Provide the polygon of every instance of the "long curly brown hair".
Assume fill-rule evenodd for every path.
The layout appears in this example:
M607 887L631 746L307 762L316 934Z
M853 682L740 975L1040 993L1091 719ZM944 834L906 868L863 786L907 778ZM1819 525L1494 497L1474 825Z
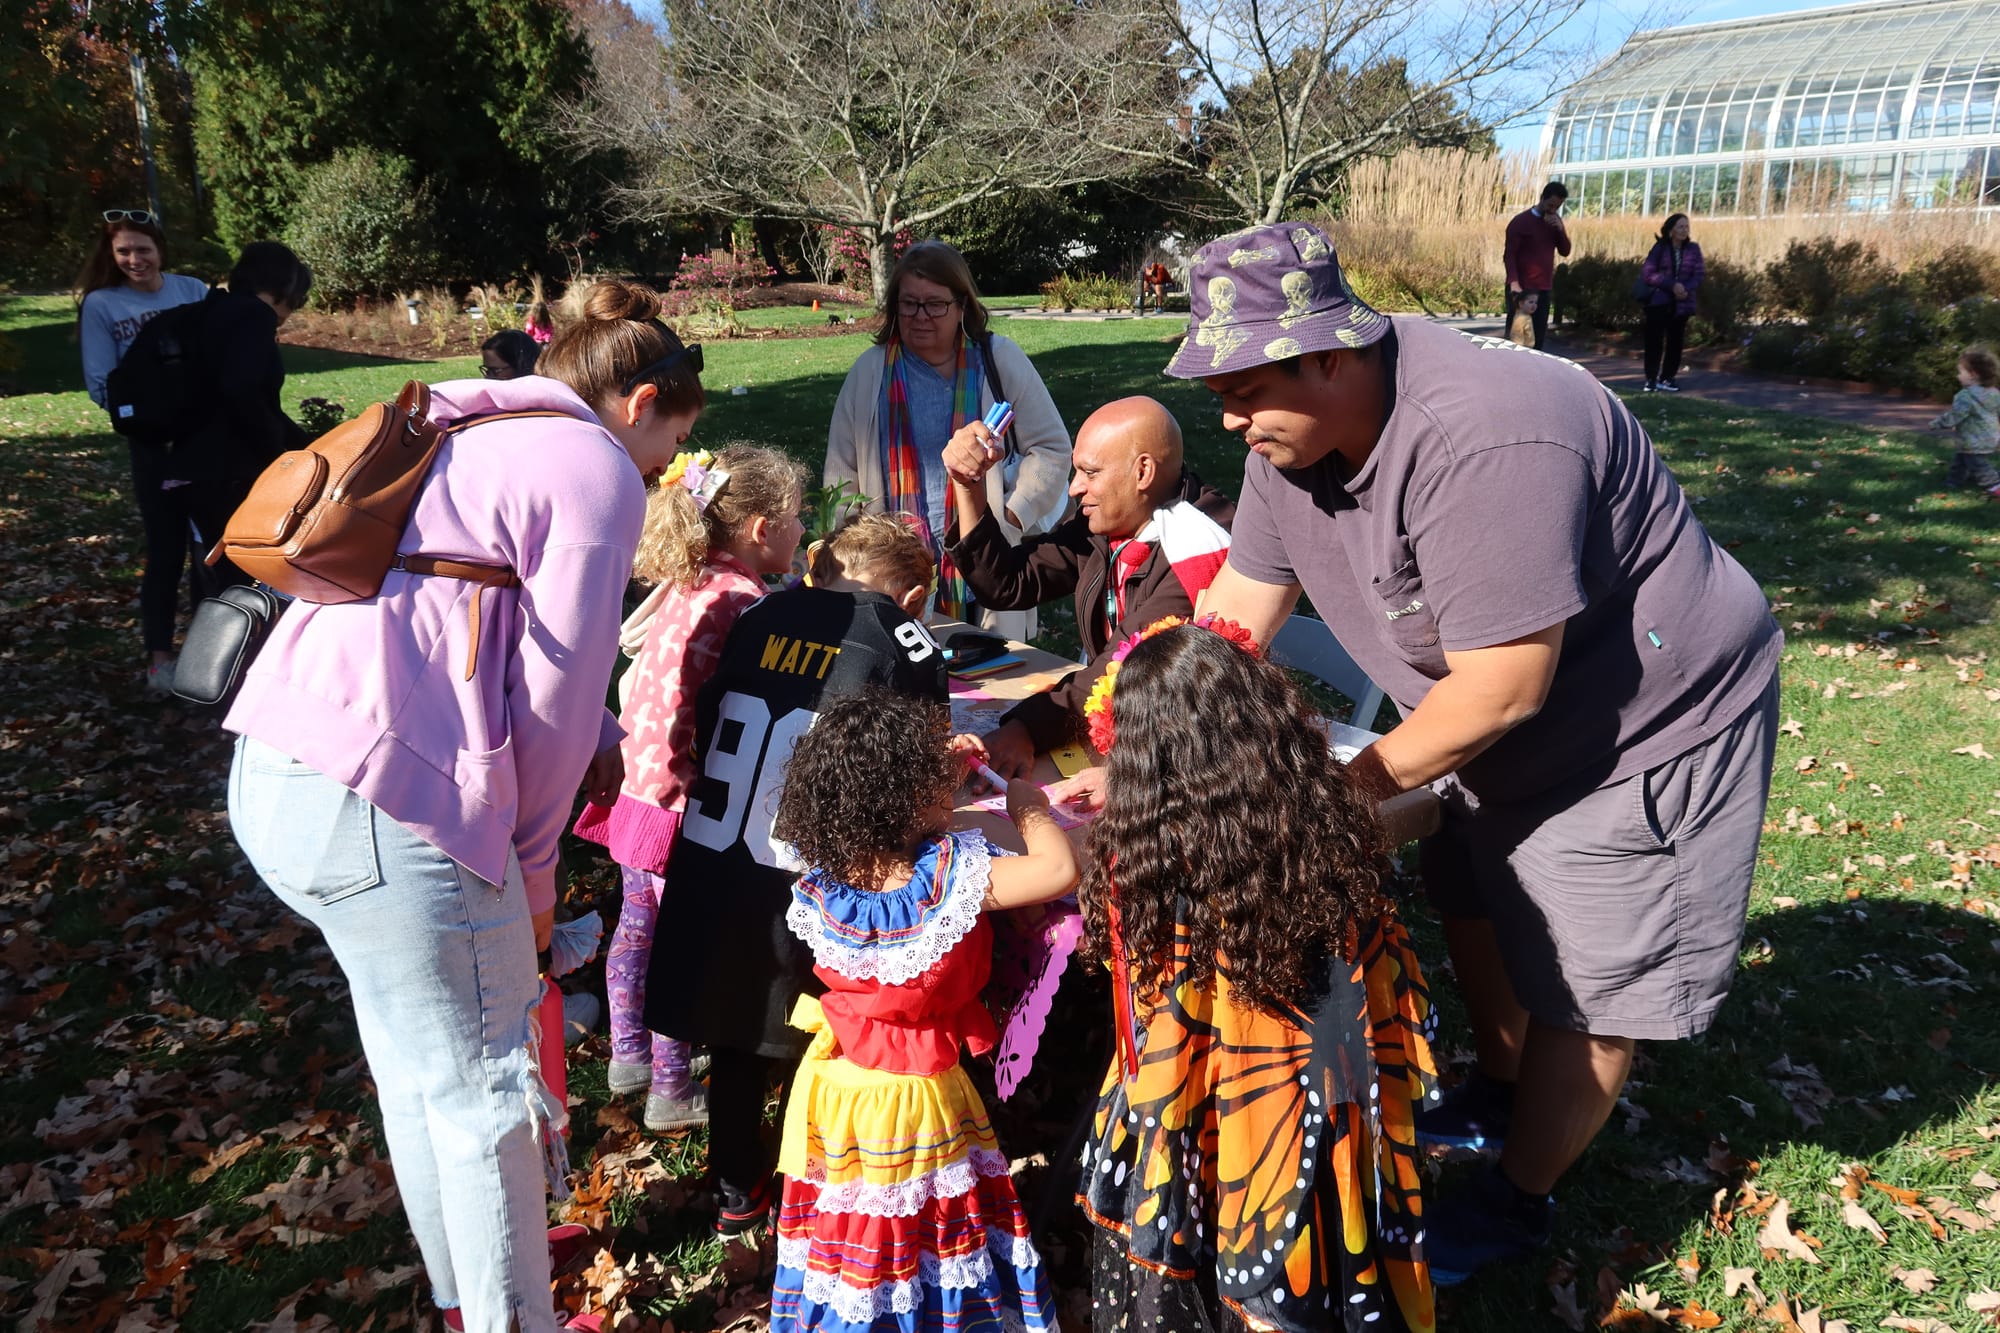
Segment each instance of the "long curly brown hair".
M954 791L963 774L962 763L950 752L950 710L943 704L910 697L879 687L826 703L813 725L795 746L786 770L773 831L810 865L859 888L883 867L907 861L923 839L939 831L935 808Z
M1138 644L1120 667L1114 698L1117 738L1108 758L1105 806L1090 832L1082 897L1091 948L1101 958L1111 955L1111 901L1115 893L1123 945L1145 1004L1157 1003L1145 980L1170 973L1178 898L1186 903L1196 983L1211 984L1219 958L1226 964L1234 996L1266 1010L1306 1001L1328 955L1351 959L1365 930L1393 906L1383 891L1390 849L1370 802L1330 753L1326 733L1286 674L1206 629L1183 625Z

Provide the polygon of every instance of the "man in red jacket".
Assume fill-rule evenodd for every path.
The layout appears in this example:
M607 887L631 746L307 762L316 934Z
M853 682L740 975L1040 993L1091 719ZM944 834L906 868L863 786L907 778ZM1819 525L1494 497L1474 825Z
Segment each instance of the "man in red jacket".
M1083 709L1089 693L1122 639L1165 615L1191 615L1194 603L1225 562L1234 504L1184 467L1182 432L1171 412L1151 397L1135 396L1108 403L1088 417L1076 434L1070 494L1078 500L1078 512L1048 533L1010 544L989 512L980 476L1000 455L983 423L969 423L947 447L943 461L952 478L956 521L944 545L984 607L1023 610L1064 595L1073 595L1079 634L1090 661L1051 690L1019 703L985 739L992 768L1008 779L1028 772L1037 754L1084 736Z
M1556 255L1570 256L1572 244L1561 215L1569 190L1558 181L1547 183L1537 205L1514 216L1506 226L1503 258L1506 282L1505 322L1510 325L1518 304L1532 316L1535 350L1541 350L1545 342Z

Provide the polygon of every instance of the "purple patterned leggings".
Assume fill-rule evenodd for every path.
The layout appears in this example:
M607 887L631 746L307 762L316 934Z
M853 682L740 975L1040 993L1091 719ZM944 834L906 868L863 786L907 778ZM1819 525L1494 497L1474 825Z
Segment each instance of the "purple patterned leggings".
M623 905L606 958L606 980L613 1061L624 1064L652 1063L652 1091L679 1100L691 1091L690 1044L653 1033L644 1026L647 969L664 881L659 875L621 866Z

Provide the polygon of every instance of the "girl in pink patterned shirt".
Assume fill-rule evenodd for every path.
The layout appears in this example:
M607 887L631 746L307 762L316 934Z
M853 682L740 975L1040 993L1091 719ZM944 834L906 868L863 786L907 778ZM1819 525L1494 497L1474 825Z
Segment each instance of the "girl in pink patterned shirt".
M574 833L606 846L622 869L623 905L606 961L612 1053L607 1082L613 1094L649 1089L643 1123L656 1132L706 1123L706 1094L691 1077L689 1047L644 1028L645 979L666 864L696 771L695 696L713 672L732 623L766 591L760 576L788 572L803 532L800 516L805 472L777 451L738 444L712 459L704 453L678 455L652 496L635 561L635 576L657 586L621 629L621 647L634 661L619 683L624 777L615 805L587 804Z

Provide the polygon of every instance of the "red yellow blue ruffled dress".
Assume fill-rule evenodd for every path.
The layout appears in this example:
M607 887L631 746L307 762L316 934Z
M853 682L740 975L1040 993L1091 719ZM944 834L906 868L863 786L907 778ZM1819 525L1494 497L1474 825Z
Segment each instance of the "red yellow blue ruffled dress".
M1421 1176L1412 1113L1435 1089L1428 993L1405 930L1393 917L1366 933L1352 962L1328 957L1310 999L1274 1012L1235 1001L1224 961L1210 985L1194 982L1186 919L1177 924L1172 970L1151 1013L1118 1003L1118 1020L1131 1034L1111 1063L1084 1158L1078 1199L1098 1229L1093 1258L1093 1327L1184 1333L1236 1333L1244 1329L1307 1333L1433 1333L1432 1289L1423 1256Z
M780 1160L784 1180L771 1317L773 1333L815 1329L833 1333L1001 1333L1002 1329L1055 1330L1057 1323L1045 1273L982 1102L958 1062L961 1044L980 1055L992 1049L998 1033L978 998L991 970L992 933L980 914L993 851L975 832L938 837L921 853L909 884L886 892L866 892L815 871L796 882L786 924L811 949L825 996L800 1000L793 1022L814 1035L788 1099Z

